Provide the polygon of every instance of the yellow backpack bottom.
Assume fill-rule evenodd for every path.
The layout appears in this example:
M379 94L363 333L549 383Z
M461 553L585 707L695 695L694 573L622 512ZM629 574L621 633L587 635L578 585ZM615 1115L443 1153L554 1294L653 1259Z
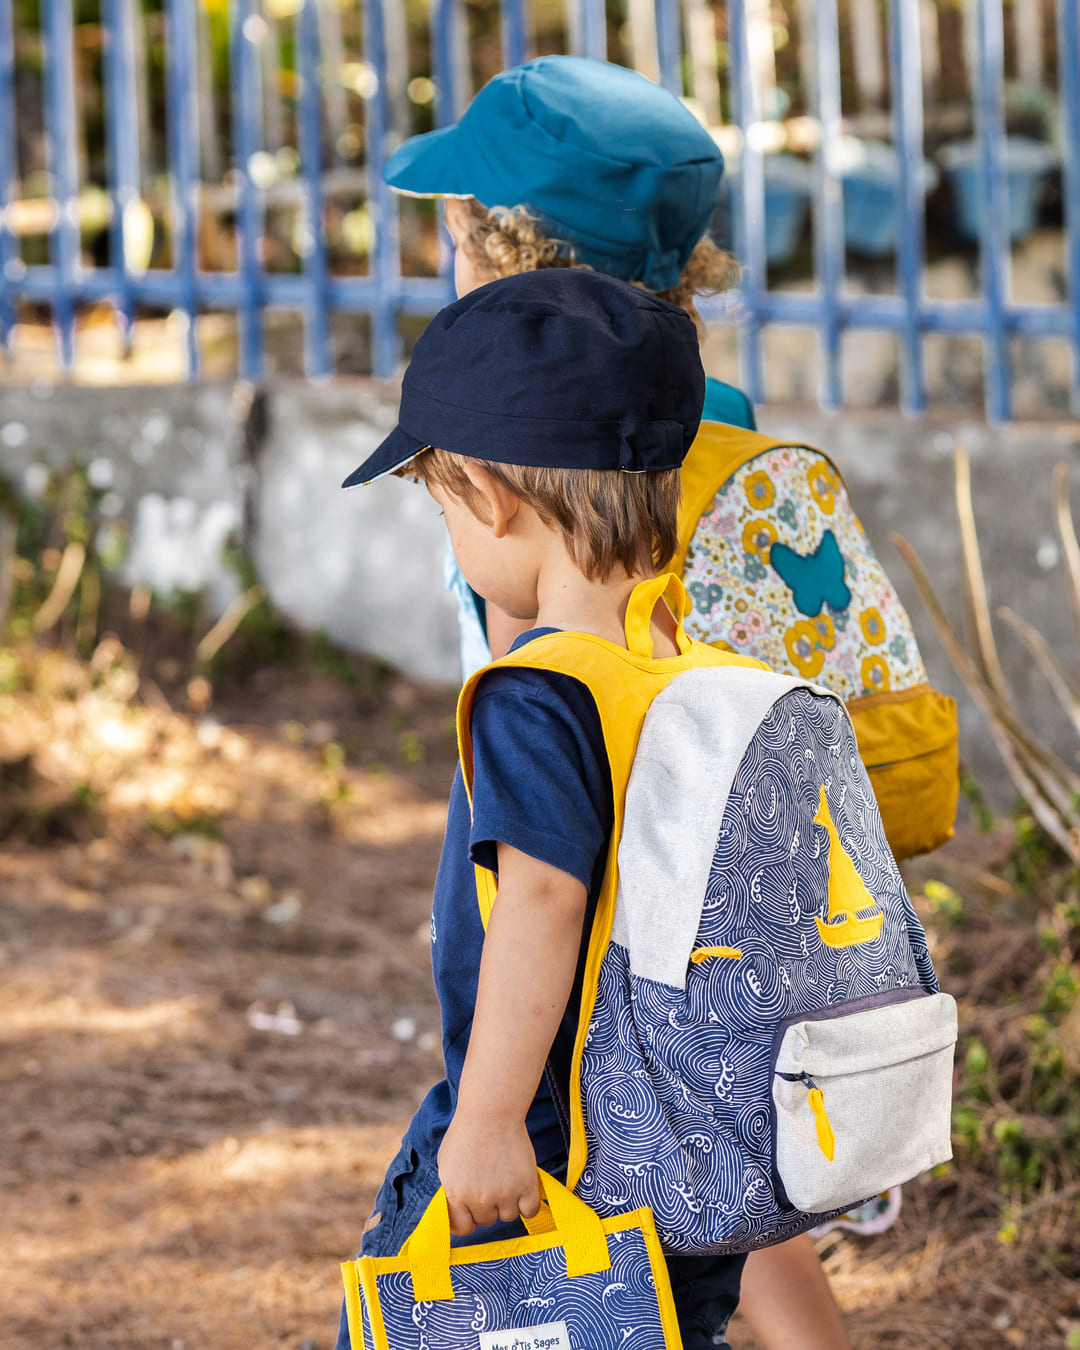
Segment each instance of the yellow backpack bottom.
M958 756L955 700L924 684L905 689L857 698L847 703L860 751L872 783L889 843L898 860L934 850L952 836L958 796Z

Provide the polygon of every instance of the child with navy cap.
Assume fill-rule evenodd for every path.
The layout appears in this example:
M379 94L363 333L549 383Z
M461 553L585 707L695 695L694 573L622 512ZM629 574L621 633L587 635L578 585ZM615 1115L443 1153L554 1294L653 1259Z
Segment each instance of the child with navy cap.
M549 54L500 73L479 91L457 124L406 140L386 162L385 181L403 195L445 198L445 220L455 247L455 282L459 297L492 280L538 269L586 267L632 282L687 310L704 336L694 299L726 289L737 278L737 267L709 238L708 227L724 169L723 156L708 132L676 97L631 69L584 57ZM850 1345L809 1236L752 1254L745 1279L745 1311L757 1336L772 1350L850 1350ZM447 554L447 585L458 597L464 675L503 652L531 618L516 619L470 590L452 553ZM753 407L741 390L707 377L702 420L755 428Z
M585 632L625 647L624 614L631 591L669 558L675 544L680 466L698 428L705 387L694 326L686 312L622 282L588 270L531 272L484 285L440 312L419 340L403 381L399 424L376 452L345 481L350 487L392 472L421 479L443 509L456 557L476 592L531 625L515 647L551 630ZM440 1184L445 1188L455 1241L488 1241L525 1233L520 1221L539 1210L536 1167L565 1176L568 1155L557 1103L566 1096L582 961L615 819L611 777L597 706L584 684L551 671L493 668L481 677L471 711L472 810L460 770L454 781L433 903L431 956L442 1017L445 1075L420 1105L380 1191L363 1239L363 1254L388 1255L398 1252ZM667 1259L685 1348L723 1347L744 1257L671 1257ZM654 659L677 655L675 618L661 600L651 618ZM474 864L497 871L498 890L485 935L477 899ZM338 1347L349 1345L344 1317Z

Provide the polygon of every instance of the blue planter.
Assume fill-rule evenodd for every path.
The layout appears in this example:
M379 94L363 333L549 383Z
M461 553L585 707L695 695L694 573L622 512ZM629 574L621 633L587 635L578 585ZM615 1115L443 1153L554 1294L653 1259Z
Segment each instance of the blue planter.
M871 256L883 256L895 251L898 238L900 161L896 150L886 143L845 137L830 155L830 166L841 179L843 190L845 235L847 246L858 253ZM933 190L938 180L937 170L925 160L920 162L919 170L923 195Z
M1005 140L1005 166L1009 237L1015 241L1032 232L1037 223L1040 190L1048 173L1061 163L1057 152L1050 144L1021 137L1010 137ZM966 140L942 146L939 157L949 179L956 207L956 229L966 238L977 239L981 236L983 219L979 177L979 146L976 140Z
M765 156L763 161L765 185L765 247L767 263L781 263L791 257L799 243L808 211L811 192L811 172L806 164L793 156L776 154ZM723 247L732 249L734 237L734 221L741 184L741 177L737 163L732 169L730 161L722 181L718 200L711 227L712 234Z

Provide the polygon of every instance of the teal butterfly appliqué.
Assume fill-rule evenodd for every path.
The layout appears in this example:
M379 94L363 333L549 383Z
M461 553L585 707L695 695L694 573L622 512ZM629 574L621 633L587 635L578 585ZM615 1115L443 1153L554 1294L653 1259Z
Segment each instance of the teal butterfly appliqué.
M769 559L772 566L792 592L795 607L810 618L818 615L826 602L834 612L846 610L851 601L851 592L844 580L845 564L833 531L826 530L816 550L812 554L802 555L784 544L774 543L771 548Z

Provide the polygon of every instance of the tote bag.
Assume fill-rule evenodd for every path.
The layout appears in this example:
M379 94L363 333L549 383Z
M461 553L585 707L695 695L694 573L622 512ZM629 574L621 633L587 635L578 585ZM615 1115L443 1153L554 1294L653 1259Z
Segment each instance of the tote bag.
M452 1250L446 1196L440 1188L400 1253L394 1257L363 1257L342 1265L352 1350L621 1350L629 1339L635 1350L683 1350L668 1275L650 1211L641 1209L603 1220L555 1179L540 1170L540 1190L546 1202L537 1218L525 1221L529 1236Z

